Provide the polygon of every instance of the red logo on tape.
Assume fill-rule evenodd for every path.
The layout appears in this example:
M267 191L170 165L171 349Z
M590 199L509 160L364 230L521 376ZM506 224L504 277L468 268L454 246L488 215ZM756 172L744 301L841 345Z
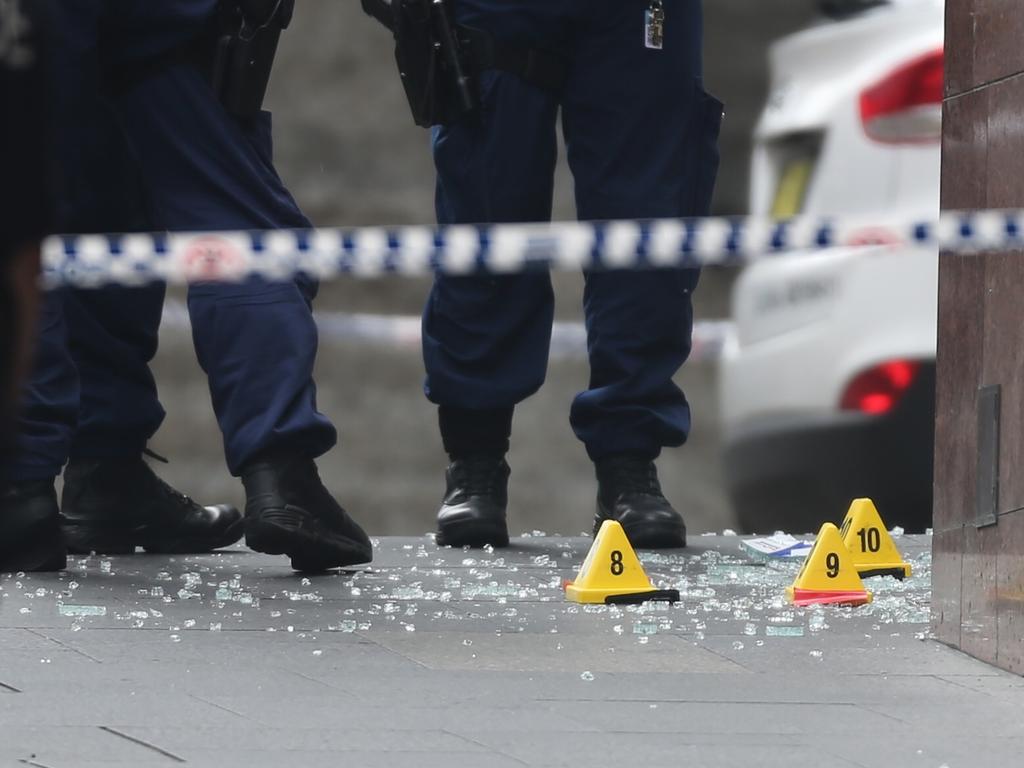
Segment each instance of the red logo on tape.
M237 277L243 272L246 262L245 256L237 246L227 238L215 236L201 236L189 242L181 259L186 279L190 282L215 281Z
M893 246L902 245L904 241L902 237L897 233L890 229L879 227L865 227L850 234L846 239L845 244L849 246Z

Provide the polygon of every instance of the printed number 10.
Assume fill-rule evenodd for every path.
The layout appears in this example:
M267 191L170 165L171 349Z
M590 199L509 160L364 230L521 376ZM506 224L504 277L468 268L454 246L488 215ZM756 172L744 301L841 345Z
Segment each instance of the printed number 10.
M877 528L872 527L867 529L862 528L856 533L860 539L861 552L879 552L881 543L880 534Z

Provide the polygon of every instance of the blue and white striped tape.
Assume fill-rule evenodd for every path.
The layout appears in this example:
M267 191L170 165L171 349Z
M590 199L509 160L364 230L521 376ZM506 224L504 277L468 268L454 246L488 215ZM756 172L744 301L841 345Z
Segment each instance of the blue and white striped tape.
M959 252L1024 248L1024 210L943 213L935 220L908 220L890 216L799 217L781 221L759 218L720 218L511 225L474 226L291 230L240 232L66 236L49 238L44 245L44 275L47 286L94 287L107 284L136 285L159 281L174 283L241 280L253 275L274 280L304 273L322 280L344 275L363 277L441 273L460 275L475 273L510 274L532 269L562 270L679 268L715 265L738 265L791 253L842 246L910 245Z
M420 354L422 317L410 315L386 315L316 310L313 315L318 327L321 345L333 344L350 344ZM692 330L689 363L710 363L719 359L734 324L727 320L696 320ZM587 332L583 322L557 321L553 323L549 352L550 360L556 362L588 360ZM191 332L190 316L185 302L172 298L164 303L161 331L182 334Z

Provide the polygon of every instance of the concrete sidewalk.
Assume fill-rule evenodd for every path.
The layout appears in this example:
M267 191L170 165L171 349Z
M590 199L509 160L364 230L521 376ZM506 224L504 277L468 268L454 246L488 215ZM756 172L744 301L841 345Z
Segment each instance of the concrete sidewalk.
M797 566L760 564L743 557L734 537L695 537L686 553L642 555L654 582L682 590L681 604L585 608L564 602L561 581L574 575L590 540L534 536L496 553L440 549L426 538L377 541L377 559L368 570L304 579L289 571L286 560L239 551L204 557L75 558L65 574L0 576L0 764L72 768L106 765L287 766L729 766L1018 766L1024 749L1024 682L928 640L929 539L921 536L896 539L916 571L909 582L870 579L876 602L858 609L793 610L781 598Z

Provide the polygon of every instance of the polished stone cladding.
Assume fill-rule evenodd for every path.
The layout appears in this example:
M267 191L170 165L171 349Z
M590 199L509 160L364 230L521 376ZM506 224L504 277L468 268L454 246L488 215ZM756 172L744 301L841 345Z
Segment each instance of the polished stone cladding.
M938 638L977 657L1018 673L1024 672L1024 471L1024 267L1024 253L944 254L940 260L935 471L933 624ZM943 131L942 209L978 209L1012 207L1024 204L1024 18L1019 0L948 0L946 11L946 90ZM997 439L978 425L994 423L990 415L982 416L981 389L998 386L1000 402ZM994 506L982 489L990 487L997 481Z

